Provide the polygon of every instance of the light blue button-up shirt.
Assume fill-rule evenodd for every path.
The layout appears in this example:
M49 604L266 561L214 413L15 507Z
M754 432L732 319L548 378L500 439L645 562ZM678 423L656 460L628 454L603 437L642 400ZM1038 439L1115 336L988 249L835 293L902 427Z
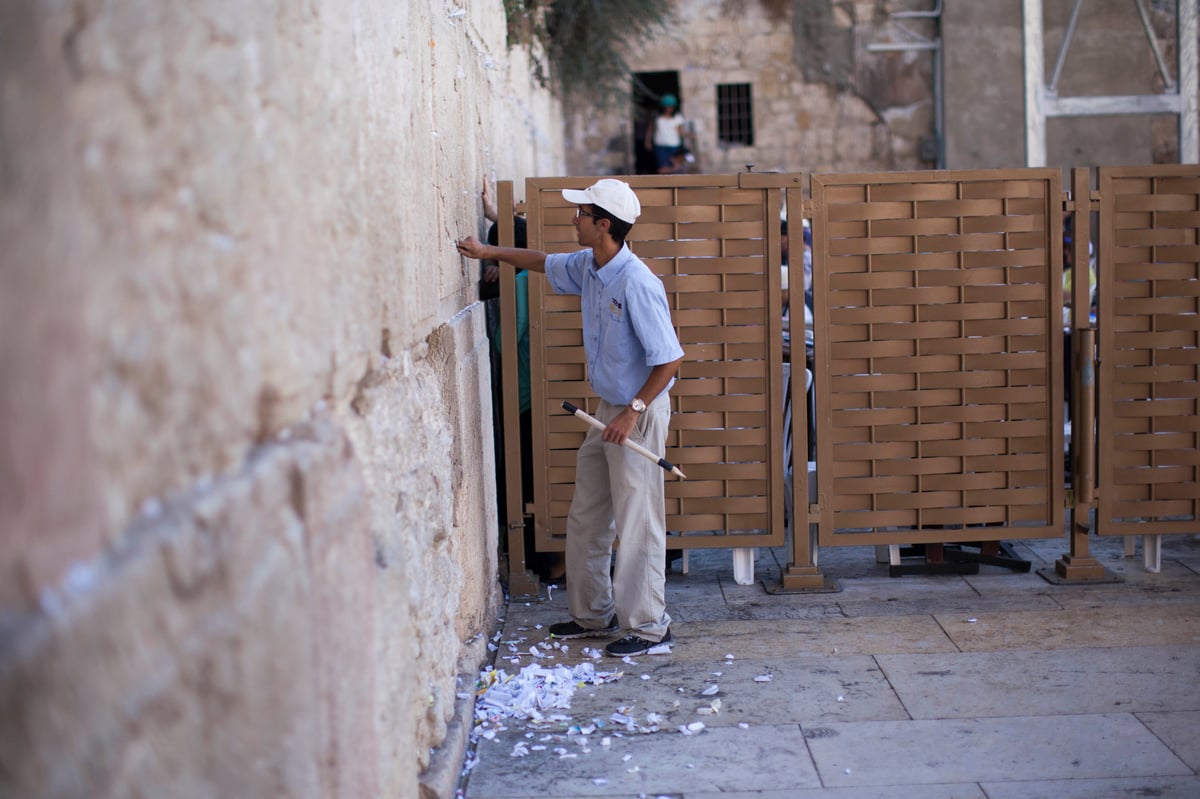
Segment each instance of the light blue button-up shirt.
M625 245L612 260L598 270L591 249L546 256L545 273L555 293L580 295L584 343L590 384L600 398L617 405L628 404L642 387L654 366L675 361L684 355L673 326L662 281Z

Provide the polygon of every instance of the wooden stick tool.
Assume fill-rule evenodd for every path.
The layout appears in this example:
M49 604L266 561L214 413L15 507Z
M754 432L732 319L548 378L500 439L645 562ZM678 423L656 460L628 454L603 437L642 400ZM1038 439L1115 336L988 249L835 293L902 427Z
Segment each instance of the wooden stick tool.
M655 463L666 471L686 480L686 475L676 466L633 441L632 439L627 438L624 443L625 446ZM562 406L565 410L599 430L604 430L607 426L602 422L569 402L563 401Z

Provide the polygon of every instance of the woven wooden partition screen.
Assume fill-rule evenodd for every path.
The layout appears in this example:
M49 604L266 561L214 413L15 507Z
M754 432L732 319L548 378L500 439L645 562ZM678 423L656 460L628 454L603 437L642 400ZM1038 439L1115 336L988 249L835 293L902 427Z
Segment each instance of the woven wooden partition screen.
M1100 169L1098 191L1090 192L1087 170L1074 170L1070 197L1062 192L1060 172L1050 169L814 176L805 202L800 175L667 176L629 178L645 209L630 239L635 252L663 279L686 358L672 396L674 413L666 457L682 467L690 479L667 482L668 527L685 547L777 546L783 542L783 437L778 210L785 203L791 219L810 218L813 226L817 497L808 498L805 480L794 481L794 504L817 526L819 545L947 543L1063 535L1068 493L1064 483L1062 213L1074 214L1077 262L1086 260L1085 234L1094 213L1099 231L1098 381L1085 355L1074 381L1074 525L1062 575L1086 580L1104 569L1087 555L1087 516L1095 508L1099 535L1194 533L1200 520L1200 171L1194 165ZM556 297L536 275L530 282L536 526L538 550L560 550L573 487L575 451L585 434L580 422L560 411L562 400L593 408L585 371L577 298ZM589 185L595 178L532 179L526 186L530 245L556 253L577 248L572 210L559 191ZM784 577L805 588L818 575L812 542L800 535ZM1074 320L1082 352L1090 351L1095 332L1084 317ZM506 368L505 387L515 407L515 377ZM1076 303L1087 297L1083 281L1076 279ZM511 183L500 191L511 209Z
M687 357L671 394L673 413L666 457L688 474L685 482L667 478L667 530L687 538L687 547L777 546L783 544L783 441L780 268L780 186L802 184L799 175L628 176L644 209L628 240L634 252L664 281L674 322ZM540 275L529 283L534 460L534 509L536 540L539 551L561 550L574 483L575 454L586 432L581 422L560 409L564 399L591 412L597 405L586 378L578 298L555 295ZM585 188L598 178L531 179L525 184L529 245L552 253L577 250L573 207L560 196L563 188Z
M1100 169L1099 328L1099 498L1097 533L1104 535L1196 533L1200 523L1200 176L1195 165Z
M1061 244L1060 172L1046 169L813 176L814 282L819 544L895 544L1061 536L1064 530L1062 321Z

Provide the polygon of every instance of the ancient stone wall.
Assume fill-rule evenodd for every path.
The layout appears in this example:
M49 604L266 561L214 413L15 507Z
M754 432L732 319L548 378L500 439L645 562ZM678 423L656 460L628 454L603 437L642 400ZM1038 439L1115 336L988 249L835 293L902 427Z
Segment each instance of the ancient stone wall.
M480 181L562 173L561 112L531 81L525 56L507 49L501 5L378 1L107 3L80 0L0 6L0 455L0 795L29 797L406 796L451 784L461 762L446 729L481 658L499 601L486 335L474 288L477 266L456 256L453 239L480 230Z

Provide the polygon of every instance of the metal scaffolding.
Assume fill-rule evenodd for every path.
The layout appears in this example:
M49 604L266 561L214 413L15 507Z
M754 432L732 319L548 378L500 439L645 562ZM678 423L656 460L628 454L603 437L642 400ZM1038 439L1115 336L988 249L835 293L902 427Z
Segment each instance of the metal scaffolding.
M1200 163L1200 131L1198 127L1197 89L1197 0L1178 0L1176 16L1177 60L1177 80L1169 74L1143 0L1133 0L1164 83L1164 90L1161 94L1064 97L1058 96L1057 85L1084 0L1076 0L1049 85L1045 82L1043 0L1023 0L1024 63L1026 110L1026 165L1030 167L1046 166L1046 119L1058 117L1114 115L1119 114L1175 114L1178 119L1180 163Z

